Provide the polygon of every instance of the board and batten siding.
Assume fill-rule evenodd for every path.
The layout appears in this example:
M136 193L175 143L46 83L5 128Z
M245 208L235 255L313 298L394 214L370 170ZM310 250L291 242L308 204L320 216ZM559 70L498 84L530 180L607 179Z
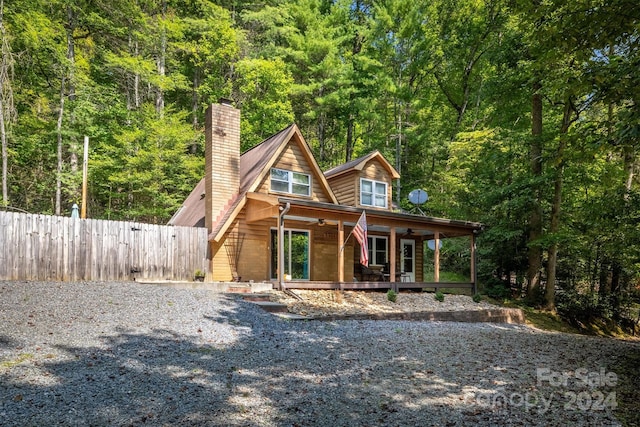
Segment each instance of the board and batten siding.
M207 271L208 262L207 233L206 228L166 226L126 221L114 221L7 212L0 212L0 280L85 281L101 281L142 279L165 280L192 280L196 269Z

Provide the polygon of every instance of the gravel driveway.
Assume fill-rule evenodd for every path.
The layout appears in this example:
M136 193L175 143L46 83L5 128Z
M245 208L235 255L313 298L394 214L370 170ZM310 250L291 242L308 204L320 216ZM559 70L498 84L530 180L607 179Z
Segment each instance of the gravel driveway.
M571 426L621 426L612 410L621 400L620 390L636 379L619 369L640 353L640 344L609 339L542 332L523 326L435 322L387 321L285 321L233 296L135 283L0 283L0 423L4 426L95 425L324 426Z

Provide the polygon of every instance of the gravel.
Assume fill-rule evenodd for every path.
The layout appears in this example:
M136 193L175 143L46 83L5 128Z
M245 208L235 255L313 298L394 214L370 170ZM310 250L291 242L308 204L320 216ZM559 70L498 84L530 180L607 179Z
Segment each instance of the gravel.
M620 426L612 409L620 400L619 387L630 380L616 367L640 351L639 343L540 331L526 326L440 322L382 321L292 321L279 318L233 295L134 283L68 283L0 282L0 423L4 426L85 426L192 425L223 426L532 426Z

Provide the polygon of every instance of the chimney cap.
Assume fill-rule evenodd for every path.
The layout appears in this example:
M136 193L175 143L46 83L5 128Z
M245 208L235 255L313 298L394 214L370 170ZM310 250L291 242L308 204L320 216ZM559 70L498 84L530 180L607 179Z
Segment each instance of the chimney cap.
M233 106L233 101L227 98L222 97L218 99L218 103L222 105L231 106Z

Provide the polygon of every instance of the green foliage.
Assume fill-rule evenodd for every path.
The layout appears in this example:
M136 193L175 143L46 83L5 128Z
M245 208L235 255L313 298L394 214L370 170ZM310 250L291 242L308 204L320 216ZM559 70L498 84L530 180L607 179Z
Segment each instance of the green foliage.
M203 112L220 97L230 97L242 111L242 149L247 149L294 122L298 124L323 169L378 148L403 175L393 199L401 209L412 210L405 196L414 188L426 188L431 200L422 209L431 216L479 221L487 226L477 239L478 275L487 295L500 299L525 294L529 249L540 248L545 259L551 247L558 246L557 282L559 310L580 313L591 310L610 317L624 310L624 301L640 281L640 200L637 174L640 98L638 8L631 0L612 0L595 6L590 1L558 2L431 1L331 2L320 0L288 0L260 5L244 2L135 2L115 0L109 2L13 0L4 4L5 39L16 59L9 78L16 112L7 143L7 183L11 205L31 212L54 213L56 181L62 182L63 212L79 199L82 136L89 135L89 215L94 218L131 219L165 223L203 174ZM469 242L447 238L441 254L442 278L460 281L469 277ZM533 82L539 82L543 103L543 135L531 137ZM531 238L530 215L539 205L543 223L540 237ZM532 172L532 142L541 142L540 174ZM563 109L568 104L571 119L580 118L562 126ZM561 203L553 209L555 184L559 184ZM560 222L552 227L550 216L559 208ZM61 140L61 172L58 176L58 134ZM68 36L73 35L73 58L69 51Z
M491 278L486 281L484 286L483 293L492 298L498 300L502 300L506 299L511 298L511 291L507 283L503 281L496 278Z
M203 170L203 162L192 158L187 149L197 138L196 132L187 124L180 120L180 116L174 114L157 117L152 106L147 105L136 118L136 124L114 136L114 143L97 148L94 152L90 175L100 185L93 190L94 199L102 201L98 205L106 208L101 214L111 219L132 219L155 223L171 216L201 177Z
M445 294L440 291L437 291L434 295L434 299L440 302L443 302L445 298Z
M482 300L482 295L478 293L477 293L472 296L472 300L477 303L480 303Z
M397 293L391 289L389 289L386 295L388 300L395 303L397 299Z
M236 70L238 77L236 84L236 95L239 106L243 111L241 119L242 145L243 150L246 150L289 125L293 122L292 106L288 97L293 83L291 76L287 73L282 60L248 59L237 62Z

